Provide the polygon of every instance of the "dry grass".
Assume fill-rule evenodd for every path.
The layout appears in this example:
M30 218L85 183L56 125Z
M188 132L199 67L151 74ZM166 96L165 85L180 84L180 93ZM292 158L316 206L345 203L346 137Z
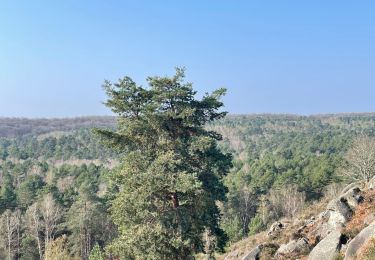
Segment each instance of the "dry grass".
M364 201L360 204L357 207L354 213L354 214L348 223L347 223L345 228L343 232L345 234L349 237L352 238L356 235L364 228L370 224L371 221L372 223L371 218L375 211L375 190L369 190L361 195L364 197Z
M278 236L271 238L266 235L267 232L262 232L244 239L233 244L227 249L225 255L218 255L217 258L219 260L223 260L228 253L231 252L238 251L240 258L246 253L260 244L279 244L279 245L288 243L292 239L301 237L301 234L295 233L299 228L304 225L305 221L312 217L317 215L324 211L328 202L328 199L323 199L316 203L312 204L308 206L298 214L298 216L293 219L285 219L279 220L284 224L286 224L286 228L282 229ZM304 256L302 256L298 259L303 259ZM306 227L307 230L310 227Z
M297 233L299 228L305 225L305 221L315 217L325 210L329 200L323 198L322 200L307 207L297 216L299 217L291 221L294 221L284 229L277 238L272 241L279 244L284 244L288 242L292 239L297 239L303 236L307 237L310 245L315 245L313 239L308 236L309 232L314 229L318 222L316 221L312 224L308 225L303 229L302 233ZM292 220L285 220L283 222L284 223Z
M244 239L237 242L231 245L226 251L229 252L237 251L239 252L239 256L242 256L258 245L267 241L267 237L266 232L262 232ZM225 257L227 253L223 255L218 255L217 258L219 260L223 260Z
M357 255L357 260L371 260L375 259L375 239L371 239L361 248L360 249Z

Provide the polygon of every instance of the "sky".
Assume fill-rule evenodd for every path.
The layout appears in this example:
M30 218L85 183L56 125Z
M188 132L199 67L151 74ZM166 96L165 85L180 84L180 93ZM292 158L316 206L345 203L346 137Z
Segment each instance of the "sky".
M375 112L375 1L323 0L305 1L295 0L229 1L225 0L155 1L125 1L74 0L54 1L0 0L0 117L68 117L90 115L108 115L112 113L101 103L107 99L101 86L105 80L115 81L126 75L145 86L147 76L172 76L177 65L186 67L186 80L191 82L200 95L220 87L226 87L229 93L224 97L225 109L231 113L287 113L307 115L311 114L353 112Z

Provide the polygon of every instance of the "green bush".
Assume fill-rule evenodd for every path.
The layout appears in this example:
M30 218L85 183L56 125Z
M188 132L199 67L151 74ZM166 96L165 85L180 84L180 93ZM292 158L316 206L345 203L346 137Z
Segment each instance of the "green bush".
M250 223L249 226L249 235L253 235L262 231L265 229L265 224L263 222L262 218L258 215L256 215L256 216L252 218Z
M106 258L104 257L99 245L97 244L95 244L95 245L92 249L90 253L89 260L103 260Z
M237 218L239 217L235 217L231 219L226 219L226 221L221 223L221 226L228 236L230 242L235 242L241 239L242 237L242 230L240 220Z
M344 258L344 257L341 253L337 253L334 257L333 260L343 260Z

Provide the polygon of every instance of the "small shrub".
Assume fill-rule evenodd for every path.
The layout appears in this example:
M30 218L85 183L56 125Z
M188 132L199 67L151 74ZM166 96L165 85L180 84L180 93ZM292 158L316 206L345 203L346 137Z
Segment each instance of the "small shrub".
M226 221L221 223L221 226L228 236L230 242L234 242L239 241L242 237L242 229L240 221L237 216L232 219L226 220Z
M255 217L251 219L251 221L249 225L249 235L253 235L258 233L264 230L265 228L265 226L262 219L259 215L256 215Z
M333 260L344 260L344 256L340 253L337 253L333 258Z
M103 255L103 254L99 245L97 243L92 249L90 253L89 260L103 260L106 258Z
M263 248L259 257L260 260L266 260L273 259L274 256L279 247L278 245L274 244L265 244Z

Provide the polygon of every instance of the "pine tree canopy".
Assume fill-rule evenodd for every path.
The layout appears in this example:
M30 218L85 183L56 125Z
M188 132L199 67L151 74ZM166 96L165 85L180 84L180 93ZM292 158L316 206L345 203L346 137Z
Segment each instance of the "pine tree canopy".
M221 181L231 167L231 155L222 153L216 143L222 138L218 133L205 129L206 124L224 117L227 113L220 110L223 104L220 100L226 90L221 88L198 99L191 83L184 82L184 69L177 68L174 77L149 77L147 81L149 86L145 88L136 84L131 78L125 77L116 83L105 81L104 88L109 99L104 103L118 116L118 126L116 131L106 130L97 130L103 140L112 147L121 150L125 155L119 167L112 171L110 178L113 188L111 211L114 222L119 226L119 236L107 249L124 259L193 259L195 254L206 250L204 234L209 235L215 243L214 250L222 250L227 238L219 226L220 213L216 202L225 200L226 188Z

